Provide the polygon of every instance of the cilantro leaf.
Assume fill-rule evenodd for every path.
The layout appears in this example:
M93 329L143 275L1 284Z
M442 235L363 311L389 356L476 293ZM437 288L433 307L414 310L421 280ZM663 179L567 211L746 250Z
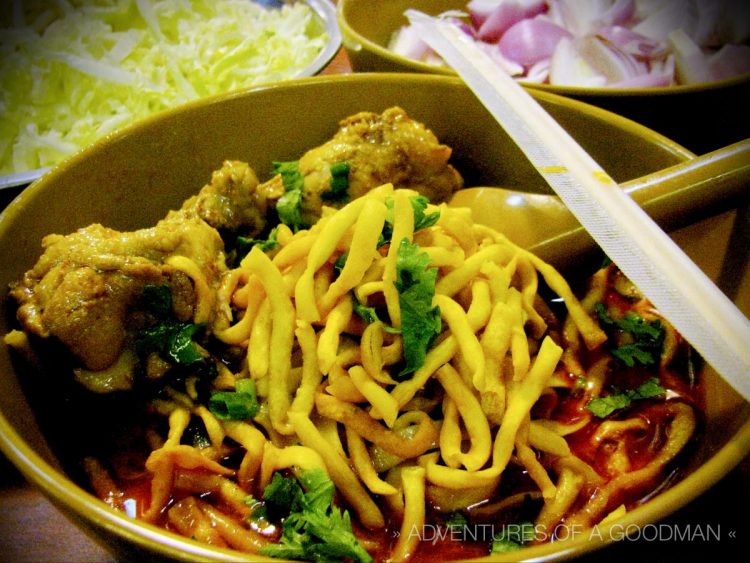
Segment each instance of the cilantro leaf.
M285 190L285 193L277 200L276 208L280 221L296 231L307 226L302 217L302 208L304 179L299 170L298 161L291 161L287 162L272 162L273 173L281 175Z
M204 359L193 339L196 332L201 329L202 325L180 322L173 319L167 319L152 327L140 331L135 340L136 351L143 355L155 352L182 365L191 365Z
M302 203L302 191L288 191L279 198L276 205L276 208L280 221L296 231L307 226L302 217L301 207Z
M426 228L435 224L441 218L439 210L429 214L425 213L426 209L429 204L429 200L426 196L418 195L410 198L411 203L414 215L414 232ZM392 198L387 198L385 201L387 207L386 220L378 243L378 247L391 242L393 232L394 214L394 203Z
M399 301L401 312L401 333L403 338L405 365L399 376L403 376L418 370L424 363L427 349L433 340L440 332L442 327L439 307L432 305L437 275L437 268L429 268L429 255L419 251L419 245L403 239L398 247L397 256L395 285L399 293Z
M291 477L282 477L279 473L275 473L271 481L264 491L263 496L268 508L268 513L284 520L280 543L265 546L260 550L261 554L279 558L319 561L343 561L372 562L372 558L359 543L353 531L348 513L333 506L334 484L321 469L303 471L298 481Z
M629 407L632 401L659 397L666 393L666 389L661 386L657 378L651 378L636 388L622 392L618 392L607 396L593 399L587 404L586 408L596 416L600 418L606 417L618 410Z
M174 330L168 340L168 344L166 350L167 355L178 364L186 365L190 365L203 359L203 357L198 349L196 343L192 340L195 333L202 328L202 325L187 323L177 323Z
M440 219L440 212L438 211L428 214L425 213L426 209L430 202L426 196L418 195L411 198L411 202L414 212L414 232L434 225Z
M304 471L300 476L299 481L306 492L305 497L305 501L309 508L314 511L324 512L331 506L335 490L334 484L324 472L320 470Z
M301 191L304 184L304 180L299 168L299 161L274 161L272 164L272 170L274 174L280 174L284 185L285 191Z
M624 364L629 367L634 367L636 362L644 366L653 365L655 361L653 353L644 347L643 343L632 343L623 345L616 348L611 353Z
M270 231L267 239L256 239L242 236L238 236L236 240L236 246L238 257L237 259L240 260L246 256L254 246L258 246L262 252L267 252L273 250L278 246L277 235L277 228L275 227Z
M448 517L445 522L446 526L450 529L454 529L459 530L464 528L468 525L468 521L466 517L463 513L459 512L452 512Z
M493 537L491 552L492 554L505 553L518 550L535 538L535 529L533 523L526 521L517 524L511 524L504 526L499 534Z
M205 360L193 338L198 331L202 329L203 325L179 321L171 317L172 313L172 298L171 291L168 285L146 285L143 290L141 296L141 301L146 309L160 320L154 325L139 331L134 340L134 346L137 353L145 355L155 352L165 358L182 365L192 365Z
M263 495L269 517L279 519L286 517L291 513L302 509L303 503L304 492L295 478L289 477L284 477L278 472L273 474L272 481L264 488Z
M369 324L378 321L379 319L376 309L373 307L369 307L362 304L355 298L353 301L353 309L356 314L364 321Z
M658 397L666 393L666 389L660 385L658 378L651 378L639 386L631 392L631 399L636 400L653 398Z
M335 279L339 277L344 268L349 255L348 252L344 252L338 257L334 263L333 267L334 277Z
M618 329L630 335L633 341L619 346L612 350L612 354L625 365L629 367L634 367L636 363L646 366L656 365L661 355L665 333L659 318L650 322L631 311L627 312L622 318L616 320L612 318L602 303L596 303L595 310L600 322L611 329Z
M242 379L237 381L235 391L230 391L214 392L209 399L208 408L210 412L219 419L224 420L245 420L253 417L259 412L259 406L254 382L250 379Z
M360 303L356 297L352 297L353 303L353 310L363 321L369 324L380 321L377 311L374 307L370 307ZM401 334L402 330L391 326L389 324L383 323L382 327L383 331L392 334Z
M345 160L331 165L329 169L331 174L330 190L321 194L322 199L329 201L342 202L348 199L349 178L350 166Z
M593 399L587 404L586 408L596 416L600 418L604 418L608 416L613 412L628 407L632 402L629 396L625 393L617 393L612 395Z

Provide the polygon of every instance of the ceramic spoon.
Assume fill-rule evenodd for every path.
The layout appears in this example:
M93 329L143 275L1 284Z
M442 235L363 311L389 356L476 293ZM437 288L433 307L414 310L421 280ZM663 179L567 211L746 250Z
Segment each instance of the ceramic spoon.
M750 201L750 140L748 139L645 176L619 184L662 228L668 230L678 228L736 206L743 201ZM557 196L524 192L496 187L474 187L457 191L449 202L453 205L472 208L472 217L479 223L485 224L502 232L514 242L532 250L543 259L559 264L566 263L570 248L592 251L596 246L592 239Z

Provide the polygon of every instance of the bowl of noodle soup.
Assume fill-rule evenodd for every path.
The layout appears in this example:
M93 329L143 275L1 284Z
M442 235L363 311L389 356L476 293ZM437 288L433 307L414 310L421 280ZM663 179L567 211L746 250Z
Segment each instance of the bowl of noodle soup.
M0 254L4 259L3 283L14 295L3 300L0 444L5 455L67 516L121 557L230 560L253 553L253 559L331 557L428 560L490 556L491 536L464 542L412 541L409 529L430 530L512 530L498 559L569 558L612 543L618 530L655 523L711 487L749 452L748 406L710 368L682 355L688 349L611 265L601 269L602 256L571 247L568 259L548 264L488 227L472 223L470 210L439 203L461 186L493 185L540 193L549 191L517 148L458 79L443 76L386 74L310 78L211 98L147 119L73 157L22 193L0 216ZM598 109L550 94L536 93L537 100L620 182L693 158L690 152L646 128ZM627 317L625 303L639 303L640 324L659 331L662 346L680 365L628 371L597 354L609 325ZM681 229L673 235L711 276L718 278L734 215L728 212ZM388 167L390 181L373 171L380 152L364 154L372 170L337 152L353 136L370 146L404 130L398 155L408 154L412 164ZM603 372L620 374L615 382L634 404L620 416L597 418L591 401L617 395ZM50 321L36 334L37 311L50 320L56 307L69 312L61 326ZM124 299L130 309L99 308L101 291ZM748 312L748 276L738 281L737 303ZM55 297L59 289L88 301L85 308ZM578 494L585 490L610 496L602 507ZM595 303L620 304L621 318L612 307L596 313ZM322 178L326 190L311 193L309 183ZM589 450L597 432L607 451ZM334 549L326 539L325 528L337 529ZM345 198L334 186L345 175ZM533 538L519 537L530 520ZM655 445L638 455L644 438ZM298 112L313 99L316 111ZM239 214L236 201L253 204ZM509 351L492 352L503 341Z

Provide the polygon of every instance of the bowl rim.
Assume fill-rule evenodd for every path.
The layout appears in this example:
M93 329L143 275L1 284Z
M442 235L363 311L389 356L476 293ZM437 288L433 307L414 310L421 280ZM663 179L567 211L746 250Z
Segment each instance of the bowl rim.
M303 2L309 5L322 24L329 39L313 61L286 80L290 80L315 75L322 71L331 61L342 47L343 42L341 30L337 23L335 7L331 0L285 0L285 2ZM38 179L55 166L50 166L0 176L0 190L27 185Z
M24 441L4 413L0 412L0 449L31 484L40 490L49 501L74 521L86 523L86 532L97 529L109 535L129 542L142 549L178 560L188 560L200 558L204 560L233 561L246 559L239 552L205 546L148 523L133 519L113 509L70 479L64 472L45 460ZM750 453L750 416L726 443L714 452L706 461L677 483L610 524L601 527L601 534L531 547L504 555L504 560L513 561L532 558L539 561L550 561L568 559L603 547L617 541L610 531L615 527L643 526L655 523L692 501L720 480ZM224 100L282 90L303 89L307 83L333 83L339 85L358 81L370 82L374 85L383 80L392 80L415 84L428 84L440 83L462 85L460 78L432 74L377 73L312 76L235 91L200 99L154 114L94 143L68 158L21 193L0 215L0 236L5 235L25 206L28 198L32 198L57 176L86 157L89 153L136 129L149 127L152 122L168 120L171 114L182 112L196 106L220 103ZM684 159L695 157L692 153L664 136L633 121L603 109L549 92L536 91L532 94L539 99L559 102L581 112L607 119L619 126L644 135L674 151ZM664 499L657 503L652 501L657 498Z
M518 80L523 86L566 96L587 96L593 99L598 97L607 98L611 97L624 98L650 96L661 96L684 95L730 87L750 82L750 72L727 78L703 83L653 87L588 87L544 84L531 81ZM343 46L348 51L357 52L366 49L391 63L408 68L412 72L416 72L457 76L456 72L449 67L430 64L414 60L398 54L363 35L352 27L346 17L347 6L351 4L350 0L339 0L337 4L337 19L342 35Z

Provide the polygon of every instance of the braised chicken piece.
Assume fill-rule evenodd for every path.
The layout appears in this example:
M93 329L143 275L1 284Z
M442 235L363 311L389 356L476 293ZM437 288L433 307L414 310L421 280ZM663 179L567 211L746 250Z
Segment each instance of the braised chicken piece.
M421 123L413 120L400 107L393 107L380 114L369 112L360 112L341 121L338 130L331 140L318 147L309 150L299 161L299 168L304 178L303 208L306 214L319 217L323 203L321 195L330 189L331 177L330 166L340 162L347 162L350 168L348 193L350 199L355 199L373 188L389 182L396 188L406 188L416 190L430 199L434 203L446 202L455 190L463 188L463 179L453 166L448 163L452 152L451 148L440 143L434 134Z
M145 286L168 284L171 288L174 313L181 321L192 318L195 301L193 286L187 275L164 263L169 256L186 256L197 264L209 282L216 284L225 268L222 241L217 231L201 219L183 212L175 212L151 228L124 233L95 224L68 235L49 235L43 239L44 252L37 263L10 291L19 304L17 316L25 330L42 337L56 336L89 370L99 371L109 367L117 360L138 317L137 302Z
M197 264L211 287L215 287L226 268L224 261L224 246L218 230L248 229L254 231L263 229L268 198L280 196L260 187L256 174L245 162L226 161L197 195L186 200L180 211L173 211L154 227L133 232L121 232L94 224L67 236L49 235L43 241L44 252L38 262L10 292L19 304L18 317L25 330L42 337L53 336L62 342L90 371L109 369L119 357L130 335L144 319L136 304L147 285L167 285L171 288L173 312L178 320L187 321L193 317L196 298L193 283L184 273L165 263L170 256L185 256Z
M440 143L435 135L421 123L413 120L400 107L393 107L381 113L361 112L342 120L333 138L321 145L306 152L299 160L299 170L304 179L301 212L308 224L314 223L321 215L323 204L335 207L346 202L324 201L322 195L330 190L332 177L331 166L343 162L349 165L347 200L354 199L385 183L392 183L394 187L412 189L426 196L434 203L448 201L455 190L463 188L463 178L449 162L452 152L451 148ZM259 184L256 174L245 162L227 161L220 170L215 171L210 182L199 194L184 202L183 209L190 210L219 230L241 231L249 236L256 236L266 228L268 212L286 191L279 175Z
M254 170L246 163L238 161L225 161L222 167L213 173L210 181L199 193L184 202L182 209L189 213L193 213L218 230L239 231L256 234L262 231L266 224L266 217L270 204L279 198L284 192L283 184L277 181L260 184Z

